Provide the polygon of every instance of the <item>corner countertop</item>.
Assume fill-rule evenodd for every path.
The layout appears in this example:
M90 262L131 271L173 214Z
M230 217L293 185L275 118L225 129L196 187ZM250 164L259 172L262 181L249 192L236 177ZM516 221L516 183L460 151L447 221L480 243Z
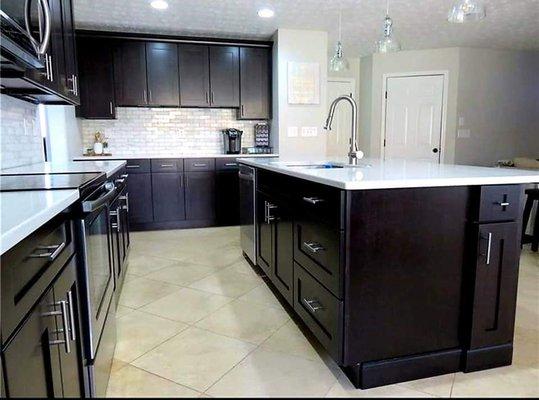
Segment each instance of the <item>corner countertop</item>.
M170 154L166 155L160 154L143 153L136 155L130 155L114 154L110 156L84 156L76 157L72 160L77 161L108 160L118 160L141 159L176 159L203 158L255 158L278 157L278 154L191 154Z
M2 255L41 226L46 223L78 200L79 196L78 190L41 190L37 191L0 192L0 249Z
M395 188L436 187L500 184L514 184L539 183L539 171L514 169L481 167L460 165L440 164L425 161L366 159L359 160L360 168L311 169L300 166L329 163L333 162L346 164L348 159L322 160L295 160L279 158L241 158L240 163L291 176L347 190L386 189Z
M83 162L45 162L11 168L3 169L0 171L0 175L14 174L18 175L29 174L58 173L78 173L105 172L108 178L122 168L126 163L125 161L111 160L106 161L86 160Z

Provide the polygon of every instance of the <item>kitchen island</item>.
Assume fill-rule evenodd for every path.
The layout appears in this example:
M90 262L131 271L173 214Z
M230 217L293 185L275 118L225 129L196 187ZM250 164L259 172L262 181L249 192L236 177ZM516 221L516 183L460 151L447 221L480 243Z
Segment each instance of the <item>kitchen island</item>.
M521 214L524 184L539 181L537 172L402 161L361 160L358 166L348 167L343 163L285 161L280 159L243 159L238 162L256 169L256 263L268 277L271 284L346 373L356 387L366 388L460 371L469 372L511 364L520 248Z

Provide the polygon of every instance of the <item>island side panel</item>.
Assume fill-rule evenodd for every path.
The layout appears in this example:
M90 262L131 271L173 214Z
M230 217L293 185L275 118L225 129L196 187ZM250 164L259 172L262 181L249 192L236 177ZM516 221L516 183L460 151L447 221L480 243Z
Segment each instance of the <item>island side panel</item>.
M438 188L425 188L349 191L347 197L347 261L346 265L344 362L347 367L367 362L417 355L455 349L458 357L461 345L461 311L463 278L469 232L467 225L472 197L470 187L442 187ZM453 370L455 357L450 357ZM446 372L441 368L440 373Z

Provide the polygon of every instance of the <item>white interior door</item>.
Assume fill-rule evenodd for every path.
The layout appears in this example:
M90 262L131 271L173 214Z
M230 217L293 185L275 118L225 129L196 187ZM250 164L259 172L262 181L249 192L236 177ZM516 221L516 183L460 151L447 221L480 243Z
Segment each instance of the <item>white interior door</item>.
M343 157L347 155L349 150L350 131L351 123L351 109L349 105L343 103L338 106L336 110L332 126L332 130L327 134L327 155L331 157ZM355 79L339 79L331 80L328 80L328 107L338 97L342 95L351 95L355 98Z
M431 75L424 76L388 77L386 84L387 95L386 101L384 159L400 158L440 162L444 89L444 75Z

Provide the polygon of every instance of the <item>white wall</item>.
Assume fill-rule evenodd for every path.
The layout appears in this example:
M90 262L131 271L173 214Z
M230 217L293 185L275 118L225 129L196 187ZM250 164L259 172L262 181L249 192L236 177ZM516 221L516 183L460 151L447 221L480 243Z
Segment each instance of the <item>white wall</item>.
M75 117L75 108L72 106L63 106L57 105L55 106L42 106L45 120L44 122L47 138L48 161L59 162L71 161L82 154L83 148L80 120Z
M272 132L274 145L278 145L278 150L281 156L291 158L321 158L325 156L327 134L322 129L327 111L327 51L328 47L327 32L283 29L279 29L274 36L274 42L273 55L274 59L273 78L273 114ZM314 105L288 105L287 86L287 66L289 61L304 62L315 62L320 64L320 104ZM318 137L301 137L301 127L314 127L318 127ZM298 127L300 131L299 137L288 137L288 127ZM275 141L278 136L278 142Z
M464 118L464 129L470 129L470 138L457 138L455 163L491 166L501 159L511 159L518 156L539 158L539 52L510 51L468 48L460 48L460 66L458 96L458 116Z
M372 81L373 77L373 56L369 56L361 59L360 70L360 84L358 97L359 99L359 118L358 127L359 131L358 142L358 148L365 153L366 156L371 157L378 157L378 155L372 155L371 152L372 121L373 87Z

